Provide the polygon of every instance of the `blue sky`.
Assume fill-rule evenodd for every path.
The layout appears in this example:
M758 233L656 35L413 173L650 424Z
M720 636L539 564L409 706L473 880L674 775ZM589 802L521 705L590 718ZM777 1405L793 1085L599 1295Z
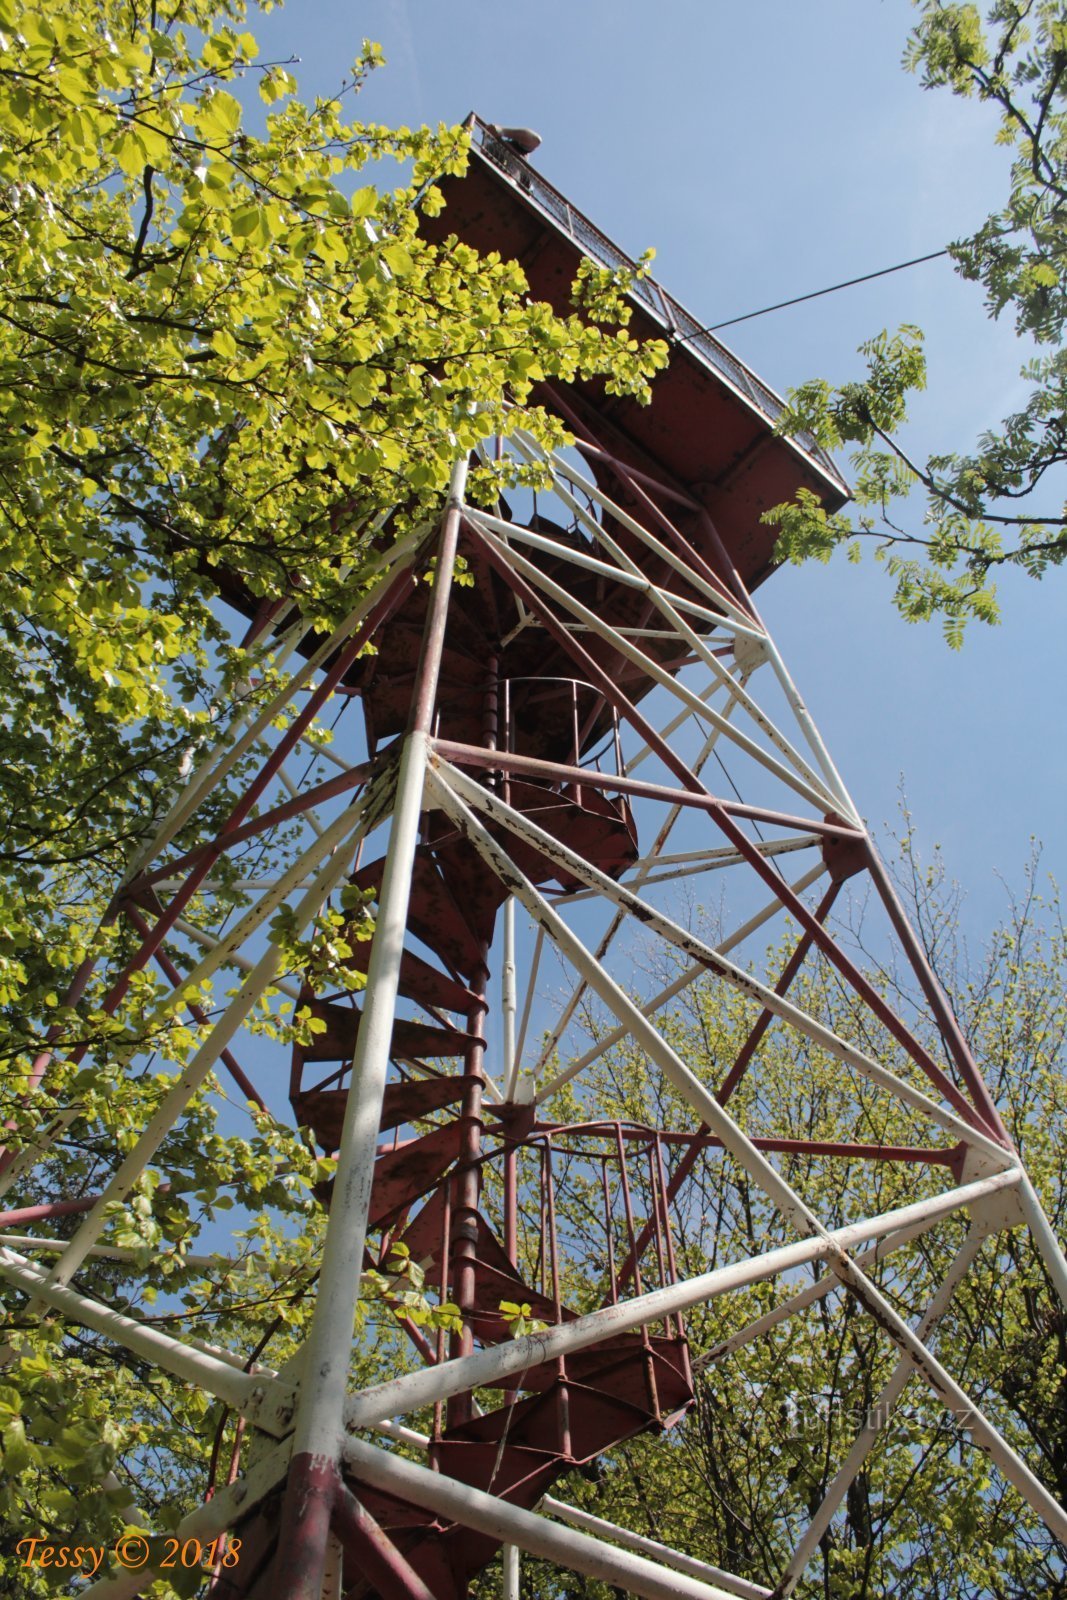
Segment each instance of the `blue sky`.
M899 64L914 9L903 0L668 0L655 7L621 0L366 0L358 7L331 0L296 0L255 24L264 59L295 56L302 95L332 92L365 35L382 43L388 62L363 91L361 115L389 123L457 122L472 108L490 120L534 126L545 140L534 161L541 171L627 251L657 248L656 276L704 323L723 319L933 250L976 227L1004 193L1006 160L992 142L995 121L986 108L923 89ZM948 651L937 627L903 624L891 607L889 579L872 562L854 568L844 562L778 572L758 598L851 790L875 832L897 824L897 787L903 777L923 855L941 842L948 868L966 890L965 929L978 942L1006 904L998 873L1018 885L1032 834L1044 842L1044 865L1063 879L1067 862L1063 809L1067 758L1058 715L1067 660L1061 575L1037 584L1016 573L1000 583L1005 622L996 629L971 627L962 654ZM779 391L813 376L845 379L862 368L855 347L882 328L918 322L927 333L930 386L914 412L910 443L918 453L963 448L1020 400L1019 367L1028 355L1007 326L987 321L978 291L938 261L730 329L725 339Z

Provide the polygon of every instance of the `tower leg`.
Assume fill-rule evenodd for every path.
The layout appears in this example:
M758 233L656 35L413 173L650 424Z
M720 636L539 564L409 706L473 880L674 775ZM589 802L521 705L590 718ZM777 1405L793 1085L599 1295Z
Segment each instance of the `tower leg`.
M276 1565L278 1600L320 1600L332 1516L340 1504L342 1420L356 1309L358 1302L376 1152L426 772L429 727L440 666L467 465L463 459L454 470L449 504L443 520L434 590L419 662L411 724L401 758L376 927L367 971L367 999L354 1056L314 1316L304 1354L302 1396L295 1420L293 1457L283 1505L281 1534Z

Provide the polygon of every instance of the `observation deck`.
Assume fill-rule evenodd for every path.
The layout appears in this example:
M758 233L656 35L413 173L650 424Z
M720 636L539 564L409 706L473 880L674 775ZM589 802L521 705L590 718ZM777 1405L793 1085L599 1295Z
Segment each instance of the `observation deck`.
M665 339L671 348L668 367L654 379L652 405L606 394L602 382L568 384L565 405L623 460L661 481L670 480L707 509L744 584L751 590L774 570L775 530L761 523L762 513L805 488L814 493L828 512L838 510L849 497L848 486L828 454L807 437L785 438L774 433L784 408L784 401L650 275L636 280L628 297L633 308L631 331L638 340ZM564 315L572 310L571 289L583 256L608 269L635 269L635 262L586 217L489 124L472 112L466 122L472 138L468 173L439 183L447 205L437 218L424 218L420 225L426 237L440 241L453 234L482 253L493 251L522 265L533 294ZM559 399L542 390L539 396L550 409L560 411Z

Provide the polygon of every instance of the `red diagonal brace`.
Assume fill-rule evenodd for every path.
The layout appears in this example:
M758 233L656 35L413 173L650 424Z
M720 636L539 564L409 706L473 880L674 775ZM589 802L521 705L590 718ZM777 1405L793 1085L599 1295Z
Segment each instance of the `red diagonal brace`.
M725 1105L740 1081L773 1018L773 1012L764 1009L751 1030L716 1097L720 1104ZM805 930L775 987L774 993L781 998L785 995L811 947L813 936ZM833 882L815 911L815 918L822 925L841 888L840 883Z
M334 1523L338 1536L352 1547L375 1590L386 1600L437 1600L433 1593L362 1504L345 1486L341 1487L334 1510Z
M817 945L958 1114L976 1128L1002 1143L1006 1139L997 1122L990 1123L937 1065L865 977L812 916L805 905L776 874L745 834L734 824L722 804L717 801L570 632L557 619L538 592L510 566L503 554L473 526L469 531L485 553L487 559L561 647L580 664L589 681L595 683L688 791L705 797L705 806L723 833L806 931Z

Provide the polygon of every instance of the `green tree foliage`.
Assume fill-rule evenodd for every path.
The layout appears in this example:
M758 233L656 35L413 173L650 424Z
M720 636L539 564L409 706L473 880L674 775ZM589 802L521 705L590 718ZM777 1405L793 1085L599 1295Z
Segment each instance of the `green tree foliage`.
M569 316L531 300L520 268L451 240L434 247L418 236L419 215L441 212L437 178L464 170L467 138L462 129L390 129L354 120L352 98L381 53L367 43L335 96L304 105L285 65L259 61L243 0L70 0L58 7L0 0L0 956L0 1108L11 1147L28 1146L54 1113L68 1121L42 1168L6 1195L7 1206L96 1193L198 1044L201 1026L148 971L137 974L118 1013L102 1012L103 981L93 975L77 1004L66 1004L68 984L91 948L121 964L136 935L107 911L122 870L164 813L175 785L234 710L279 687L271 655L237 647L225 598L237 585L254 604L294 598L314 626L335 623L376 579L370 540L388 507L397 537L436 520L452 463L514 414L545 442L559 441L560 427L529 400L540 378L600 377L612 392L643 396L666 351L630 338L618 284L586 273ZM171 1133L127 1204L118 1204L104 1242L117 1256L86 1262L77 1281L87 1292L248 1356L280 1361L304 1316L321 1220L309 1188L325 1174L292 1131L257 1113L241 1135L219 1125L213 1079ZM28 1531L101 1541L185 1482L202 1494L207 1461L230 1448L233 1423L99 1339L23 1317L14 1297L15 1362L0 1373L0 1522L5 1594L51 1592L55 1581L19 1566L13 1546ZM409 1265L398 1260L373 1282L372 1316L433 1316ZM341 960L337 913L327 912L302 946L282 917L273 934L295 964ZM188 850L218 824L249 771L239 764L173 845ZM197 1235L226 1206L237 1223L230 1264L194 1262ZM54 1059L39 1089L26 1098L31 1062L47 1040ZM220 863L216 915L244 903ZM286 1034L269 997L258 1023L269 1037ZM283 829L262 869L286 859Z
M997 620L996 571L1005 566L1019 567L1037 579L1067 558L1067 518L1060 484L1067 453L1067 360L1061 347L1067 307L1067 14L1061 0L996 0L984 21L977 5L915 0L923 14L909 41L905 62L926 86L991 105L1001 116L996 140L1013 152L1007 202L971 236L948 246L960 276L982 286L990 317L1010 316L1020 337L1036 345L1037 353L1022 371L1031 388L1025 404L963 454L939 454L917 461L900 441L910 395L926 387L922 332L912 326L882 333L861 348L869 363L866 379L836 387L819 379L793 392L783 429L810 433L829 449L852 446L857 515L827 515L809 493L766 514L780 530L779 553L791 559L827 558L842 545L855 557L870 540L895 580L895 603L909 621L941 616L948 641L958 647L967 619Z
M347 120L345 103L379 54L368 44L339 96L304 106L285 67L256 64L255 38L241 30L244 0L194 0L164 7L79 0L51 14L17 0L2 0L0 87L0 371L3 505L0 526L0 686L9 714L3 730L3 865L13 894L0 917L8 982L25 989L29 950L51 950L62 970L76 962L105 886L147 825L182 757L247 680L248 659L231 645L215 603L222 569L256 597L283 597L298 585L304 610L327 619L358 590L368 517L396 505L409 525L438 500L457 451L494 432L506 405L524 406L537 378L603 374L611 388L642 394L663 353L588 315L561 318L530 300L519 268L455 243L433 248L417 236L418 213L442 207L434 179L465 166L462 130L390 130ZM250 132L232 86L254 78L267 107L264 133ZM403 162L411 180L389 192L366 181L383 159ZM557 433L544 414L532 413L534 431Z
M686 1317L698 1382L696 1408L674 1432L643 1436L600 1460L598 1482L572 1476L559 1493L597 1514L772 1588L896 1364L897 1351L869 1317L838 1290L736 1350L723 1347L732 1335L823 1274L813 1269L724 1296ZM812 1600L1018 1600L1067 1596L1063 1552L921 1381L913 1377L814 1556L796 1594ZM938 868L926 872L906 855L918 926L1059 1235L1067 1225L1067 1092L1065 1081L1067 942L1057 904L1042 905L1032 880L976 963L958 941L958 907ZM1025 1229L988 1238L934 1337L946 1365L1060 1499L1067 1493L1067 1322ZM824 1140L929 1143L929 1127L855 1082L811 1043L773 1026L730 1105L748 1135L793 1133ZM694 1273L773 1247L781 1227L765 1197L726 1156L710 1153L695 1169L678 1201L676 1241L681 1261ZM782 1171L831 1227L911 1201L944 1186L944 1172L872 1161L785 1154ZM673 1044L710 1086L718 1088L753 1020L752 1008L710 978L694 984L668 1024ZM601 1112L646 1126L691 1127L692 1112L621 1044L587 1070ZM900 1314L918 1321L965 1236L965 1223L953 1219L870 1270ZM789 995L861 1048L872 1049L869 1014L849 1000L824 963L809 958ZM575 1175L565 1204L588 1253L569 1283L568 1304L594 1305L602 1287L595 1256L604 1243L593 1196ZM613 1600L605 1586L531 1565L525 1595ZM917 998L913 982L870 943L865 964L882 991L905 1011ZM650 1206L634 1161L635 1210L646 1217ZM792 947L788 938L771 954L771 971L782 965ZM906 1064L879 1043L879 1058L906 1075ZM574 1100L557 1107L563 1117L581 1113ZM861 921L855 932L860 953L868 940Z

